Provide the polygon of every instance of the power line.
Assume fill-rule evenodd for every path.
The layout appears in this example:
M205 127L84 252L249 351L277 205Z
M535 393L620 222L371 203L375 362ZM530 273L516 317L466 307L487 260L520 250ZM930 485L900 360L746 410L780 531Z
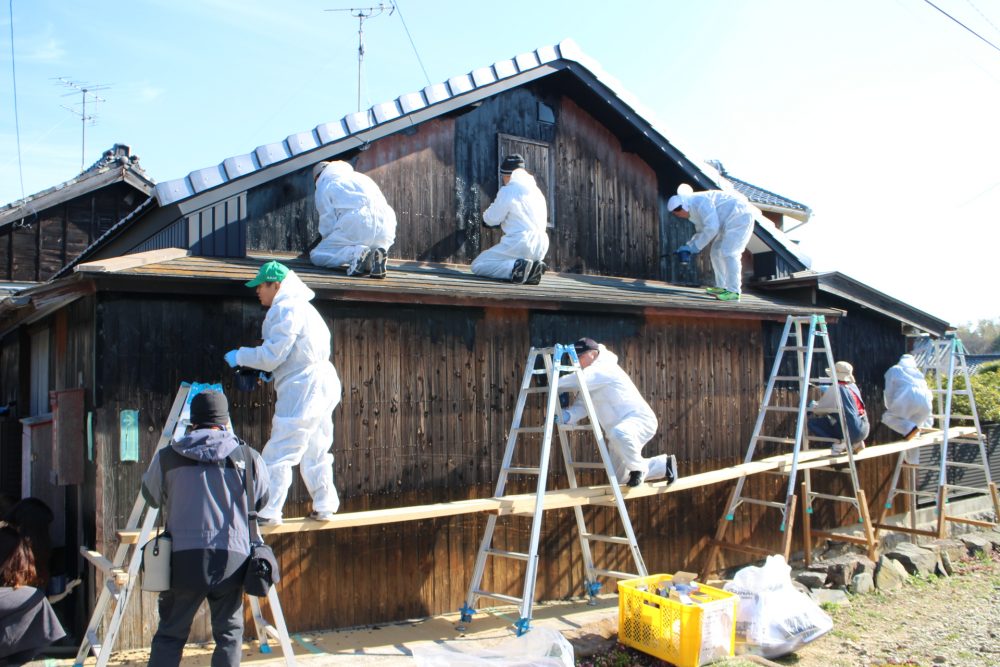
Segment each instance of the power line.
M970 0L966 0L969 5L978 12L986 22L996 31L1000 34L1000 28L995 24Z
M14 39L13 0L9 0L9 7L10 28L11 40L11 59L14 109L16 134L17 154L21 196L22 201L25 198L20 138L19 119L17 96Z
M1000 47L991 42L981 35L973 30L957 19L949 14L929 0L923 0L928 4L962 27L963 28L981 40L996 50L1000 52Z
M425 67L420 57L414 42L411 36L399 6L397 0L390 0L391 4L395 7L396 11L399 15L401 21L417 60L424 74L429 86L433 84L432 83Z

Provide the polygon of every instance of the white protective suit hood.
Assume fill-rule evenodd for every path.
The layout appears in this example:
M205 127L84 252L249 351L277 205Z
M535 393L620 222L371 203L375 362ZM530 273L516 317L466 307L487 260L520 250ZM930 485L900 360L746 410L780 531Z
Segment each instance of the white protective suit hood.
M933 425L932 411L933 403L933 396L923 374L912 355L904 354L896 365L890 368L885 374L885 385L884 398L886 409L881 420L899 434L906 435L915 427L929 427Z

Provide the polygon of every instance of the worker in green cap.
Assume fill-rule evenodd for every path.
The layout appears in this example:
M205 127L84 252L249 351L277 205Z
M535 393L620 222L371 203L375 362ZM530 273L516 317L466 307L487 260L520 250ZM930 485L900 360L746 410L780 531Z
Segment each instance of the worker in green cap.
M339 507L339 497L333 481L333 411L340 401L342 386L331 360L331 334L323 318L311 303L316 294L303 283L294 271L277 261L269 261L260 267L257 276L245 285L254 288L262 306L269 307L262 327L263 343L257 347L244 347L225 353L225 360L232 367L243 366L273 373L277 397L270 438L261 453L270 475L269 502L258 514L260 525L276 525L282 523L282 510L292 479L292 467L299 463L300 472L312 499L312 511L308 517L320 521L329 520Z

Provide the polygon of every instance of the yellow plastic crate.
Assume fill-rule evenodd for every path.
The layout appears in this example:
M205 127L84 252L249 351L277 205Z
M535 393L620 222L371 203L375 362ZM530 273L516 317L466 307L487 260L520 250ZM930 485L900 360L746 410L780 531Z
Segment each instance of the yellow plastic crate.
M618 582L619 602L619 639L621 643L657 657L680 667L696 667L734 655L735 643L735 625L738 597L731 593L699 583L699 592L691 597L698 604L686 605L656 594L656 590L671 581L671 575L659 574Z

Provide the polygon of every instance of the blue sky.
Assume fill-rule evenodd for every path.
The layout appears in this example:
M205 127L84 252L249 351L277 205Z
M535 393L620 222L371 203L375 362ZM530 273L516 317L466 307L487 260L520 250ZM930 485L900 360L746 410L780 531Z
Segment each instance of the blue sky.
M816 212L811 222L794 234L819 270L839 270L955 324L1000 316L1000 300L995 295L1000 231L1000 53L921 0L665 0L657 2L397 0L423 66L417 60L398 12L365 21L364 107L526 51L570 37L654 113L671 138L679 138L700 158L721 160L731 174L807 204ZM21 198L12 79L16 72L23 192L27 195L73 177L81 167L81 122L63 107L79 103L54 77L105 85L95 124L87 128L85 164L89 166L115 141L130 145L154 180L170 180L357 110L357 18L327 9L375 5L375 1L143 0L66 3L53 0L13 0L14 67L12 72L10 0L0 15L0 203ZM933 0L992 43L1000 45L1000 3L996 0Z

